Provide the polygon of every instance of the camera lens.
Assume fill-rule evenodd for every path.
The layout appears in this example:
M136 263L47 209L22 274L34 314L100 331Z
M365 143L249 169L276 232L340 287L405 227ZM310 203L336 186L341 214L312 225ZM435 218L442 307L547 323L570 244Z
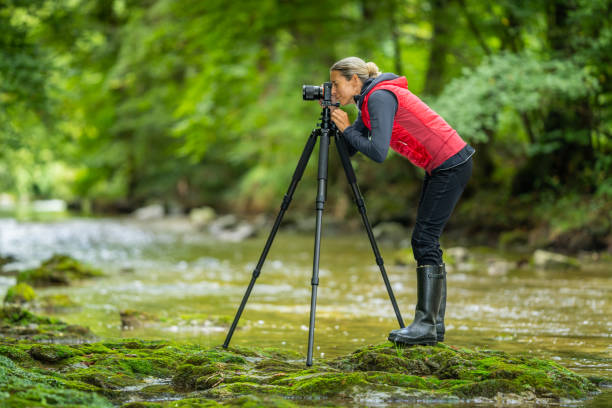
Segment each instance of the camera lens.
M319 86L309 85L303 85L303 100L315 100L322 99L323 97L323 88Z

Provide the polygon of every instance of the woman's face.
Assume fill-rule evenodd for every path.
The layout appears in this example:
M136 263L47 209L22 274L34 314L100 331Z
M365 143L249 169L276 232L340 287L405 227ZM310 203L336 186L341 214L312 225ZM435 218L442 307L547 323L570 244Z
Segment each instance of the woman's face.
M352 80L347 80L341 73L340 71L334 70L330 74L330 80L332 83L332 97L334 101L340 102L341 105L347 105L355 102L352 96L359 94L362 86L361 81L355 73L351 79Z

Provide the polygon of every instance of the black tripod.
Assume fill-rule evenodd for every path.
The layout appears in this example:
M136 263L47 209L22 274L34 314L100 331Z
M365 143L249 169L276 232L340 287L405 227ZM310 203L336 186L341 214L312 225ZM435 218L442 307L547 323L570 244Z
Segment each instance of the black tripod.
M313 273L311 282L312 288L309 331L307 361L307 367L312 365L317 290L319 282L319 269L321 226L324 204L326 199L327 177L330 134L333 135L342 164L364 224L378 265L398 321L402 329L404 324L398 307L370 224L366 214L365 202L357 185L355 175L344 139L331 120L331 113L329 105L334 104L323 103L320 127L312 131L293 175L292 181L286 194L283 199L282 205L258 262L255 268L250 282L222 347L227 348L258 276L265 260L284 215L289 206L298 183L302 176L316 143L316 138L320 137L318 172L318 190L316 200L316 222L315 245L313 264Z

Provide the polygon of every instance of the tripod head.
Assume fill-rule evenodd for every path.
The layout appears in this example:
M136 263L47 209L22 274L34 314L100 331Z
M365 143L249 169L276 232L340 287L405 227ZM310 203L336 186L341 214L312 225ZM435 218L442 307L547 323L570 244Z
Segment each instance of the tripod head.
M338 130L335 124L331 119L331 111L330 106L334 106L338 107L341 105L338 103L329 103L331 104L323 107L320 118L321 122L317 124L321 130L325 131L330 132L332 137Z
M318 100L322 107L322 111L320 119L321 121L318 125L322 130L335 132L337 129L331 118L331 106L337 107L341 106L339 102L332 102L332 82L325 82L323 86L303 85L303 100Z

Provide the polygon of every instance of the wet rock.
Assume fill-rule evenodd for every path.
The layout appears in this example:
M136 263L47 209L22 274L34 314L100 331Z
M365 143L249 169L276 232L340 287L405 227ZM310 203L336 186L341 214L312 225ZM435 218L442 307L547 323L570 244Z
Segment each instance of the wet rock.
M189 214L189 219L196 227L201 228L208 226L216 217L216 211L211 207L202 207L200 208L196 208L192 210Z
M536 250L533 255L533 265L539 268L550 269L580 269L580 264L578 260L561 254L550 252L543 250Z
M52 345L36 345L30 348L29 353L34 359L42 362L55 363L74 356L77 354L74 349L68 346L59 344Z
M209 226L209 231L213 236L222 241L231 242L239 242L247 238L254 236L256 232L254 226L245 221L240 221L235 215L229 214L215 219Z
M144 207L140 208L134 211L132 215L139 220L153 220L163 218L165 214L165 210L162 204L154 204Z
M119 312L121 321L121 326L122 330L126 330L131 329L138 328L143 326L150 322L157 321L157 317L149 313L128 309Z
M34 300L36 296L34 289L29 285L25 283L19 283L9 288L4 298L4 304L15 304L22 305L26 303L30 302Z
M89 278L103 276L103 273L99 270L86 265L66 255L57 254L42 263L40 267L20 272L17 277L17 282L24 282L36 287L60 285L70 285L72 281Z

